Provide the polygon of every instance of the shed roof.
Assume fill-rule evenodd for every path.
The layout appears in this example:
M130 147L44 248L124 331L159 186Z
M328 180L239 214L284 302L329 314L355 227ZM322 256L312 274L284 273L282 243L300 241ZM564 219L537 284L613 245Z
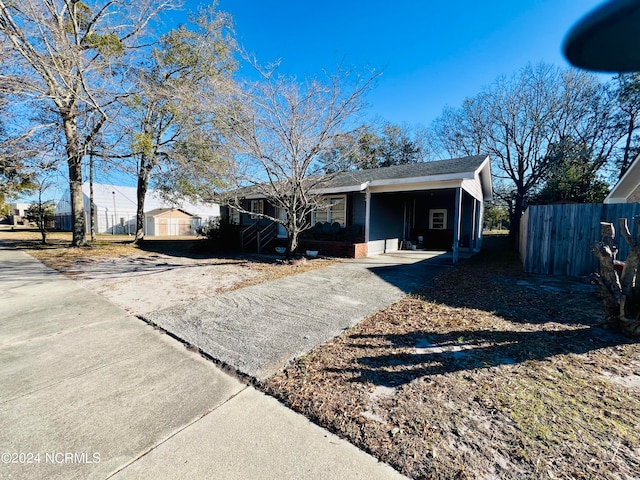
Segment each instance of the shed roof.
M189 216L193 217L194 215L182 209L176 208L158 208L145 212L145 215L148 216L154 217L163 215L169 212L173 212L177 211Z

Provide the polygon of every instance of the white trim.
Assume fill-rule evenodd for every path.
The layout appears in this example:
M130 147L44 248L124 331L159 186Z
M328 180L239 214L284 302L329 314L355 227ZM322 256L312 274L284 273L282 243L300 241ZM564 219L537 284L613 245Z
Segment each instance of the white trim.
M326 210L327 218L326 222L334 223L335 219L331 218L331 214L332 206L336 204L331 203L331 200L336 199L341 199L344 210L344 215L343 220L340 224L342 228L346 227L347 219L347 195L327 195L322 199L327 202L324 208L321 209L317 209L312 212L312 224L317 223L316 216L318 210Z
M288 237L287 234L286 229L283 224L276 223L276 232L277 238L283 239ZM280 207L276 207L276 217L281 220L286 220L287 217L285 208Z
M640 153L632 162L625 173L615 185L604 200L603 203L607 204L620 203L627 203L629 198L640 184Z
M372 193L410 192L408 191L424 191L449 188L456 188L460 186L461 182L459 181L438 181L440 182L435 182L416 184L389 185L381 186L373 186L369 188Z
M448 214L448 210L446 209L429 209L429 229L434 230L446 230L447 228ZM434 214L443 214L443 227L441 228L434 228L433 223L434 218Z
M462 172L450 174L432 175L416 177L409 177L393 179L383 179L371 181L370 183L371 187L382 186L416 184L429 183L454 180L473 179L475 176L475 171L473 172Z
M228 206L229 212L229 220L231 224L235 225L239 225L241 220L241 216L239 211L235 208Z
M257 219L261 218L260 216L255 214L264 214L264 200L262 199L259 199L255 200L251 200L250 203L250 212L251 210L250 218L253 219ZM257 207L259 208L253 208L255 207L253 206Z
M323 195L330 194L339 193L360 192L365 190L369 184L369 182L366 182L358 185L354 185L339 187L331 187L315 189L311 190L313 194Z

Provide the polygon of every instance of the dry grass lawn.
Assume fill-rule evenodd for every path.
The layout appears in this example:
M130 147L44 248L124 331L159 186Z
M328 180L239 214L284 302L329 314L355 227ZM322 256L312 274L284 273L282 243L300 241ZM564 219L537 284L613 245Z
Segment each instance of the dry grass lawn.
M71 248L71 233L54 232L49 234L47 245L41 245L41 235L37 231L0 229L0 239L11 243L51 267L78 281L91 290L104 296L133 314L140 314L170 306L196 301L204 297L335 264L337 259L321 258L290 264L276 256L254 255L223 255L208 251L207 240L190 237L150 238L138 246L133 244L130 236L99 235L96 241L87 247Z
M320 347L262 385L268 393L410 477L424 479L596 479L636 479L640 477L640 345L598 327L602 308L587 285L523 274L517 256L489 251L444 273L433 288L407 298L375 314L328 344Z

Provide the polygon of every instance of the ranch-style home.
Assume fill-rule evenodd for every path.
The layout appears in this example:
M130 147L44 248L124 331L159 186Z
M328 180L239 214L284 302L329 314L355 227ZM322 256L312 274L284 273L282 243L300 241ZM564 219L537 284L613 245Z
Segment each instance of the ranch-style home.
M300 237L301 249L319 250L321 254L336 255L359 258L403 249L452 250L455 263L461 250L477 251L481 248L484 207L484 202L492 199L492 184L490 160L488 156L472 156L445 160L345 172L329 178L315 193L324 196L326 206L313 213L309 223L314 226ZM240 225L243 246L262 250L279 245L286 236L286 232L282 226L255 215L260 212L280 219L284 215L257 194L251 194L249 190L241 200L243 209L253 213L240 213L228 207L223 207L222 211L232 222Z

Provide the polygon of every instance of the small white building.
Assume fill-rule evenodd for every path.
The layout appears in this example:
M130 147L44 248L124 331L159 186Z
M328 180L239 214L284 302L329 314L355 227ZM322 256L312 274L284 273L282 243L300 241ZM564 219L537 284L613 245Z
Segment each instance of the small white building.
M196 218L189 213L181 209L164 208L160 208L145 213L145 233L150 236L179 236L192 235L194 232L194 223L196 223Z
M149 189L145 198L145 214L144 231L145 235L166 235L170 236L181 235L195 235L196 228L220 215L220 208L218 204L195 204L185 201L175 204L163 199L156 190ZM137 192L135 187L128 187L104 184L94 184L95 228L96 233L123 234L134 234L136 224ZM71 208L69 191L57 204L55 210L56 226L63 230L71 230ZM84 207L87 229L90 230L90 192L89 183L84 183L82 188L84 200ZM160 224L166 224L176 224L173 228L160 228ZM169 220L179 217L183 220ZM190 218L187 224L184 218ZM152 221L148 222L150 213ZM189 225L188 231L185 225Z
M26 213L26 212L29 208L31 204L27 203L12 203L10 205L12 212L11 214L14 216L21 217L25 217Z

